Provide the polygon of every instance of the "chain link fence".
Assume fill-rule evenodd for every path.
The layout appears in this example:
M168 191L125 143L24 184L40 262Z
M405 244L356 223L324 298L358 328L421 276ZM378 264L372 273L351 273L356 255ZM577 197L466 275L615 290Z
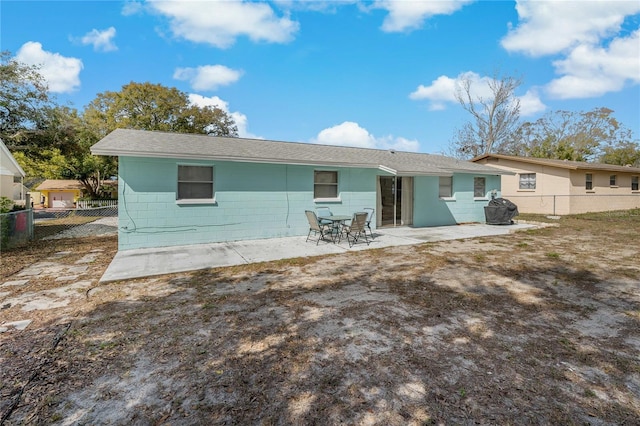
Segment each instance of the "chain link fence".
M33 210L29 209L0 214L0 249L4 250L25 244L34 238L34 225Z
M113 235L117 234L117 206L106 206L102 207L81 209L58 209L54 210L50 209L34 211L34 239L47 239L74 238L90 236Z
M577 194L571 195L515 195L504 196L512 202L516 204L520 213L526 213L552 215L566 215L598 212L631 210L640 208L640 193L623 195L595 194L581 195Z

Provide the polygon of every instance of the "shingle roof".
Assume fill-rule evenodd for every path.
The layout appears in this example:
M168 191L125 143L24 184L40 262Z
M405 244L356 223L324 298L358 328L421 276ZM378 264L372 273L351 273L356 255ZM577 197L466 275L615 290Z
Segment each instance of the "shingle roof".
M575 161L539 158L516 156L511 156L499 154L485 154L474 158L470 161L478 161L489 158L493 158L517 161L525 163L556 167L565 169L578 170L608 171L615 172L636 173L640 173L640 168L625 166L614 165L598 163L591 163Z
M447 176L453 173L498 174L511 174L487 166L438 155L397 151L301 143L201 135L122 129L116 129L90 148L95 155L218 160L248 162L294 164L339 167L357 167L381 169L397 175L430 175Z
M83 189L82 183L77 180L65 180L51 179L47 179L39 185L36 189L36 191L40 191L63 190L68 190Z

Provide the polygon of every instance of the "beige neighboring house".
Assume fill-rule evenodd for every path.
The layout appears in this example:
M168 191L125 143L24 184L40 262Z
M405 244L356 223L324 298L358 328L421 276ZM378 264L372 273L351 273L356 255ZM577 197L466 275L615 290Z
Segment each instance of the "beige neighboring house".
M35 189L41 193L41 203L43 207L52 208L73 208L78 199L82 197L83 185L77 180L65 180L47 179Z
M15 201L21 201L25 199L25 193L23 183L25 173L1 139L0 140L0 196L5 197Z
M485 154L472 159L471 161L514 173L514 175L501 175L501 196L517 204L519 212L556 215L563 215L640 208L640 168L583 162L490 154Z

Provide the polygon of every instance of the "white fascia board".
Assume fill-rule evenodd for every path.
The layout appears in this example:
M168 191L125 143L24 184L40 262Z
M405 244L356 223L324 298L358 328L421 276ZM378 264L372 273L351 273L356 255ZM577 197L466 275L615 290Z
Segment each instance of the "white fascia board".
M378 169L384 171L393 175L397 175L397 171L389 167L384 166L379 164Z
M0 158L8 160L9 164L6 164L4 160L1 168L10 170L14 176L18 176L24 178L26 175L24 171L21 167L17 162L4 143L0 138L0 152L1 150Z

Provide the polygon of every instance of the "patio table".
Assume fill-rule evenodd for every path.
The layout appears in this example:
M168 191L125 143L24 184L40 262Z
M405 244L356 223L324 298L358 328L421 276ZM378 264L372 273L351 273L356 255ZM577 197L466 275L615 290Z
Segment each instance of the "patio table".
M330 216L319 216L318 219L320 220L324 220L332 222L333 227L336 232L336 237L337 235L338 237L341 232L340 225L344 223L344 222L352 219L353 217L349 215L332 215ZM334 243L336 242L334 239Z

